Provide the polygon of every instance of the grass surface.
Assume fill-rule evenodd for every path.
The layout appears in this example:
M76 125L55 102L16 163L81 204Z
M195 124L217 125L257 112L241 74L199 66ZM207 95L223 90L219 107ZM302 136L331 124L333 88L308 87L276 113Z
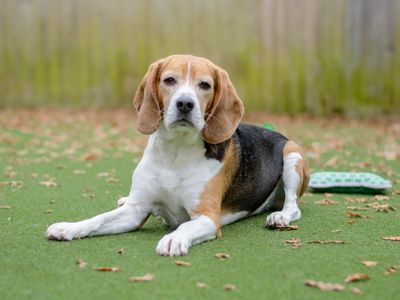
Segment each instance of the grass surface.
M161 221L152 217L140 231L123 234L90 238L68 242L47 241L44 235L45 228L54 222L80 220L115 208L117 199L129 192L132 170L136 165L147 139L135 132L131 113L118 111L16 110L2 110L0 114L0 186L0 255L0 290L2 299L229 299L313 299L332 298L395 299L400 291L400 270L390 275L385 275L386 268L400 265L400 242L381 240L385 236L400 236L399 123L359 123L340 120L294 119L258 115L250 117L251 122L272 122L277 130L298 141L303 147L313 170L346 170L373 171L392 180L395 187L387 200L379 201L368 195L365 203L348 202L360 199L359 195L325 195L308 193L301 199L302 219L295 223L300 229L293 231L272 231L264 228L265 214L250 218L222 228L222 238L192 247L189 255L180 259L192 263L191 267L179 267L174 264L177 258L158 257L155 253L156 242L169 231ZM373 209L356 211L367 218L349 218L346 214L349 205L367 208L366 203L390 204L394 211L378 212ZM326 292L303 285L306 279L343 284L347 290L342 292ZM346 276L358 272L368 274L371 279L360 282L344 283ZM130 276L141 276L147 273L155 274L155 278L152 282L138 283L128 282ZM348 243L337 245L322 245L307 243L314 240L342 240ZM96 272L95 267L120 267L123 271L115 273ZM292 238L300 238L301 246L295 249L283 242ZM337 201L338 205L324 206L314 202L328 198ZM213 256L219 252L229 253L230 258L221 262ZM378 266L369 268L361 264L363 260L378 261ZM363 296L352 295L351 287L361 288ZM76 263L77 258L89 262L85 268L80 268ZM236 285L235 291L225 291L223 286L228 283ZM209 288L201 289L196 287L196 282L205 282ZM120 248L126 249L124 254L117 253Z

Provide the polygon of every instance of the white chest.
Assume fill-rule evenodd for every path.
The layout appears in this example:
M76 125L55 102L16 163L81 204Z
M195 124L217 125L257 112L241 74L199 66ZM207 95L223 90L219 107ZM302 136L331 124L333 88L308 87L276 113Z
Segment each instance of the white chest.
M196 208L199 203L199 198L205 186L218 172L222 165L218 160L212 159L207 159L204 155L204 145L201 139L196 140L192 143L186 143L178 138L171 141L164 141L156 134L151 136L143 157L133 176L132 188L131 193L136 197L141 197L143 200L151 202L153 214L161 216L171 227L175 227L188 220L191 212Z

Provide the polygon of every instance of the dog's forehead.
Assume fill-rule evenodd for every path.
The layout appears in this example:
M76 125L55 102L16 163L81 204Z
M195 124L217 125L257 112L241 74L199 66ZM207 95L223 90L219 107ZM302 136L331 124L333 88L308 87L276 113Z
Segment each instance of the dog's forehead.
M201 76L212 76L212 68L213 64L209 61L205 59L199 57L191 56L171 56L164 66L163 72L170 72L179 74L186 77L189 71L190 78L195 78Z

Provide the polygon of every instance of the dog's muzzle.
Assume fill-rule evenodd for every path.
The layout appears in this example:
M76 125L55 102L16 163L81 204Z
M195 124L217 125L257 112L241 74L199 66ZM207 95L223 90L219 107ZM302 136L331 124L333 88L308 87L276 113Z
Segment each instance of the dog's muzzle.
M174 123L175 126L191 126L193 127L194 125L192 121L192 112L194 108L195 104L193 99L191 97L187 96L183 96L179 98L178 98L176 102L177 116L176 120Z

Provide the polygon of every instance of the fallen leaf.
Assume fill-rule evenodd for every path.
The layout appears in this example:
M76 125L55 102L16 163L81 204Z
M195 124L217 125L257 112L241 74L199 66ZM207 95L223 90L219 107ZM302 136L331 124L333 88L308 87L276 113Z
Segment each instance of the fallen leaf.
M85 174L87 172L84 170L77 170L79 169L73 171L73 173L77 175L81 174Z
M299 226L297 225L290 225L284 226L281 225L277 226L273 226L268 228L275 230L284 231L298 230L299 228Z
M43 181L39 183L41 185L47 187L56 187L57 185L57 183L53 181Z
M349 224L353 224L357 221L355 219L351 219L346 222Z
M229 258L230 256L229 254L223 253L219 253L215 254L215 257L219 259L220 260L225 260Z
M348 241L338 240L324 240L326 241L318 240L312 240L314 241L309 241L306 243L319 244L345 244L349 243Z
M375 203L367 204L367 206L374 209L378 212L384 212L395 211L395 209L387 204L380 204L376 202Z
M208 288L208 285L205 283L201 282L197 282L196 285L197 288Z
M300 239L298 238L291 238L293 239L285 240L283 243L290 245L292 245L292 248L296 249L300 247L301 247Z
M370 278L369 277L367 274L359 273L355 273L357 274L348 275L345 280L346 283L353 282L357 282L362 280L366 280Z
M324 200L317 201L314 203L321 205L327 205L325 206L332 205L338 205L339 203L339 202L329 199L322 199Z
M331 193L324 193L324 196L327 197L331 197L334 195Z
M189 266L193 265L189 262L178 260L174 262L176 263L175 264L179 266Z
M122 255L123 254L127 253L126 252L126 249L125 248L121 248L117 250L117 253Z
M382 237L383 240L396 241L400 241L400 236L391 236L387 237Z
M226 290L229 291L234 291L236 288L236 286L232 284L226 284L222 287Z
M345 202L348 203L365 203L369 201L369 199L365 197L355 198L349 197L345 197Z
M317 288L324 291L344 291L345 289L345 287L343 285L335 283L325 283L320 281L310 280L306 280L305 279L304 284L311 287Z
M97 271L106 272L118 272L122 271L122 269L118 267L99 267L94 269Z
M361 289L357 288L351 288L351 292L356 295L362 295L363 293Z
M77 258L76 263L79 267L80 268L85 268L88 264L87 262L82 259L78 259Z
M378 263L379 262L371 261L361 261L362 264L368 267L373 267L377 265Z
M100 177L98 178L102 177L106 177L110 176L109 172L100 172L102 173L98 173L97 172L96 177Z
M374 198L375 200L380 201L385 201L390 200L389 196L379 195L375 195Z
M339 158L340 157L335 156L331 158L323 165L326 167L335 167L337 165Z
M347 211L346 213L347 217L352 218L365 218L367 217L358 213L355 213L351 211Z
M370 209L368 207L354 206L349 206L346 208L350 210L361 211L365 211Z
M114 177L108 177L106 180L107 183L112 183L119 182L119 179Z
M0 209L9 209L12 208L8 205L2 205L1 204Z
M149 273L142 276L137 276L131 277L130 276L129 281L134 282L146 282L151 281L153 280L155 276L153 274L149 274Z
M390 275L396 273L398 268L400 268L400 266L391 266L387 268L385 273L383 274L386 275Z
M100 153L96 152L91 152L93 153L89 153L83 156L83 160L87 161L91 161L96 160L100 157Z

